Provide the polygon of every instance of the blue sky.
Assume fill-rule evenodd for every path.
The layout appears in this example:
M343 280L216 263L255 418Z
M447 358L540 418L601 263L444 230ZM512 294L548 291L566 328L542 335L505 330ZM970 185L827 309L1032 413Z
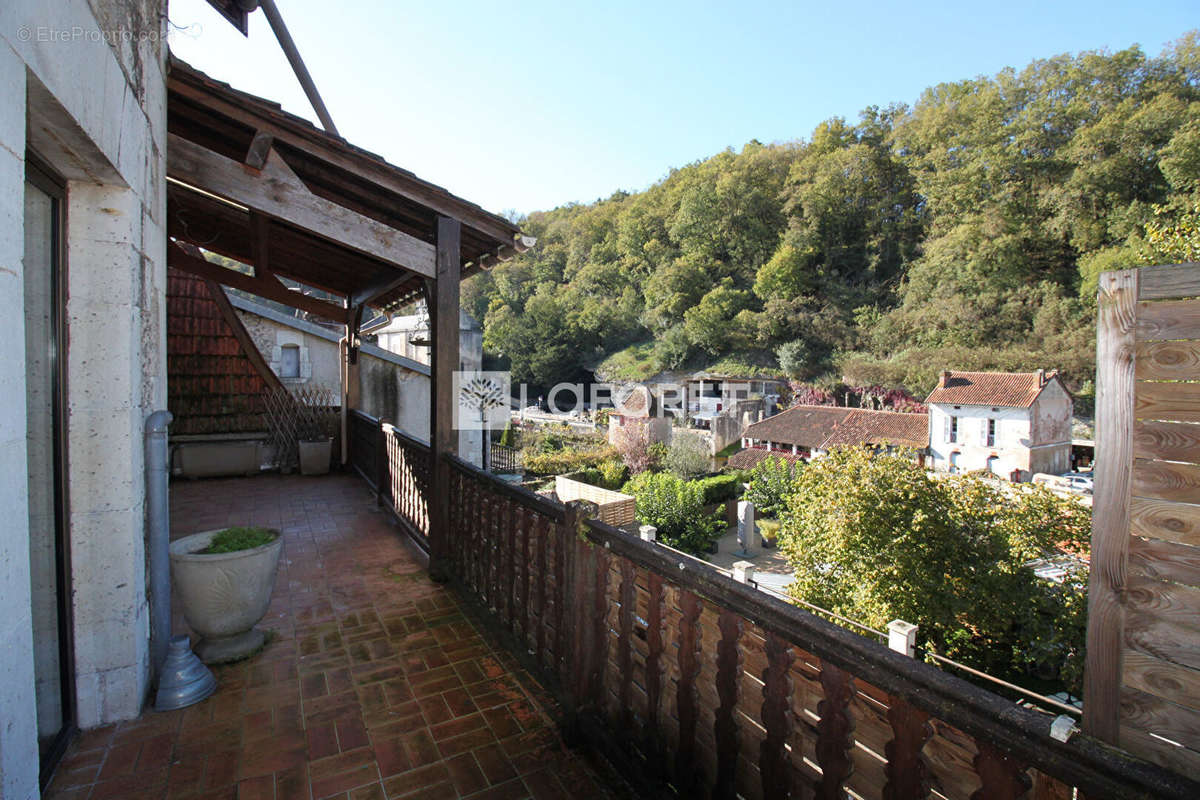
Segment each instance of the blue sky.
M342 136L490 210L533 211L644 188L675 168L753 139L768 142L805 138L819 121L838 115L853 119L865 105L914 101L926 86L1023 66L1034 58L1101 48L1120 49L1136 43L1152 55L1200 22L1195 1L962 3L804 2L715 3L608 0L594 5L534 0L430 2L278 0L278 4ZM178 57L241 89L276 100L293 113L316 119L260 11L252 14L248 41L201 0L170 0L171 46Z

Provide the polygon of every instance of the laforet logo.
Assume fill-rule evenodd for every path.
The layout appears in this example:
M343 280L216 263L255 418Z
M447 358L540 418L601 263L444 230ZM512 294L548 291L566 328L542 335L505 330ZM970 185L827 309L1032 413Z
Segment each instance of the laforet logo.
M494 371L466 371L455 373L455 395L457 399L454 424L456 429L475 430L489 429L498 423L501 427L507 420L509 409L510 380L508 372Z

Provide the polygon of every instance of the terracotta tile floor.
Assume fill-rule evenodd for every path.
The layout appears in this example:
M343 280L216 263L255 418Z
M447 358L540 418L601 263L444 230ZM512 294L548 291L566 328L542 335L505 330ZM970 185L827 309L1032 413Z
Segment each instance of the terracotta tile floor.
M317 478L273 476L177 483L172 486L172 537L233 524L263 524L283 530L285 544L271 606L262 624L276 635L262 653L243 663L215 668L220 687L214 697L187 709L165 713L146 711L140 719L81 733L63 759L46 796L52 798L192 798L381 800L385 798L583 798L612 796L610 786L584 757L563 747L550 716L556 709L509 655L488 642L461 610L452 591L429 581L360 480L342 475Z

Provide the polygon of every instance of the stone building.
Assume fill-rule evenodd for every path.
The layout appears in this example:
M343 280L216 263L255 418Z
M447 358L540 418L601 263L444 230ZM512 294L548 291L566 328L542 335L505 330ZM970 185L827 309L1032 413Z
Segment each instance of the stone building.
M67 2L10 0L0 5L0 324L0 499L7 521L0 529L0 592L6 610L0 624L0 797L35 798L39 789L39 765L49 768L72 730L138 715L150 678L144 532L143 422L150 411L165 406L166 132L166 5L158 0Z

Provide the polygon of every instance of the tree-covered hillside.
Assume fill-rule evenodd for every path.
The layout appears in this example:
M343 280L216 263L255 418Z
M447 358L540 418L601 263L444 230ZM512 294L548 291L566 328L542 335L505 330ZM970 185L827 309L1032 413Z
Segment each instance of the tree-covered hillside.
M1061 368L1074 386L1092 377L1096 277L1100 271L1197 256L1196 218L1200 197L1200 37L1193 31L1155 59L1138 49L1059 56L1000 74L931 87L911 106L868 107L855 123L834 117L802 141L770 145L754 142L673 171L646 191L529 215L522 226L539 240L538 247L464 284L463 305L484 322L486 349L510 360L516 379L546 385L601 365L622 377L645 377L660 370L703 367L719 363L771 366L805 379L844 375L855 383L897 385L924 392L939 369Z

